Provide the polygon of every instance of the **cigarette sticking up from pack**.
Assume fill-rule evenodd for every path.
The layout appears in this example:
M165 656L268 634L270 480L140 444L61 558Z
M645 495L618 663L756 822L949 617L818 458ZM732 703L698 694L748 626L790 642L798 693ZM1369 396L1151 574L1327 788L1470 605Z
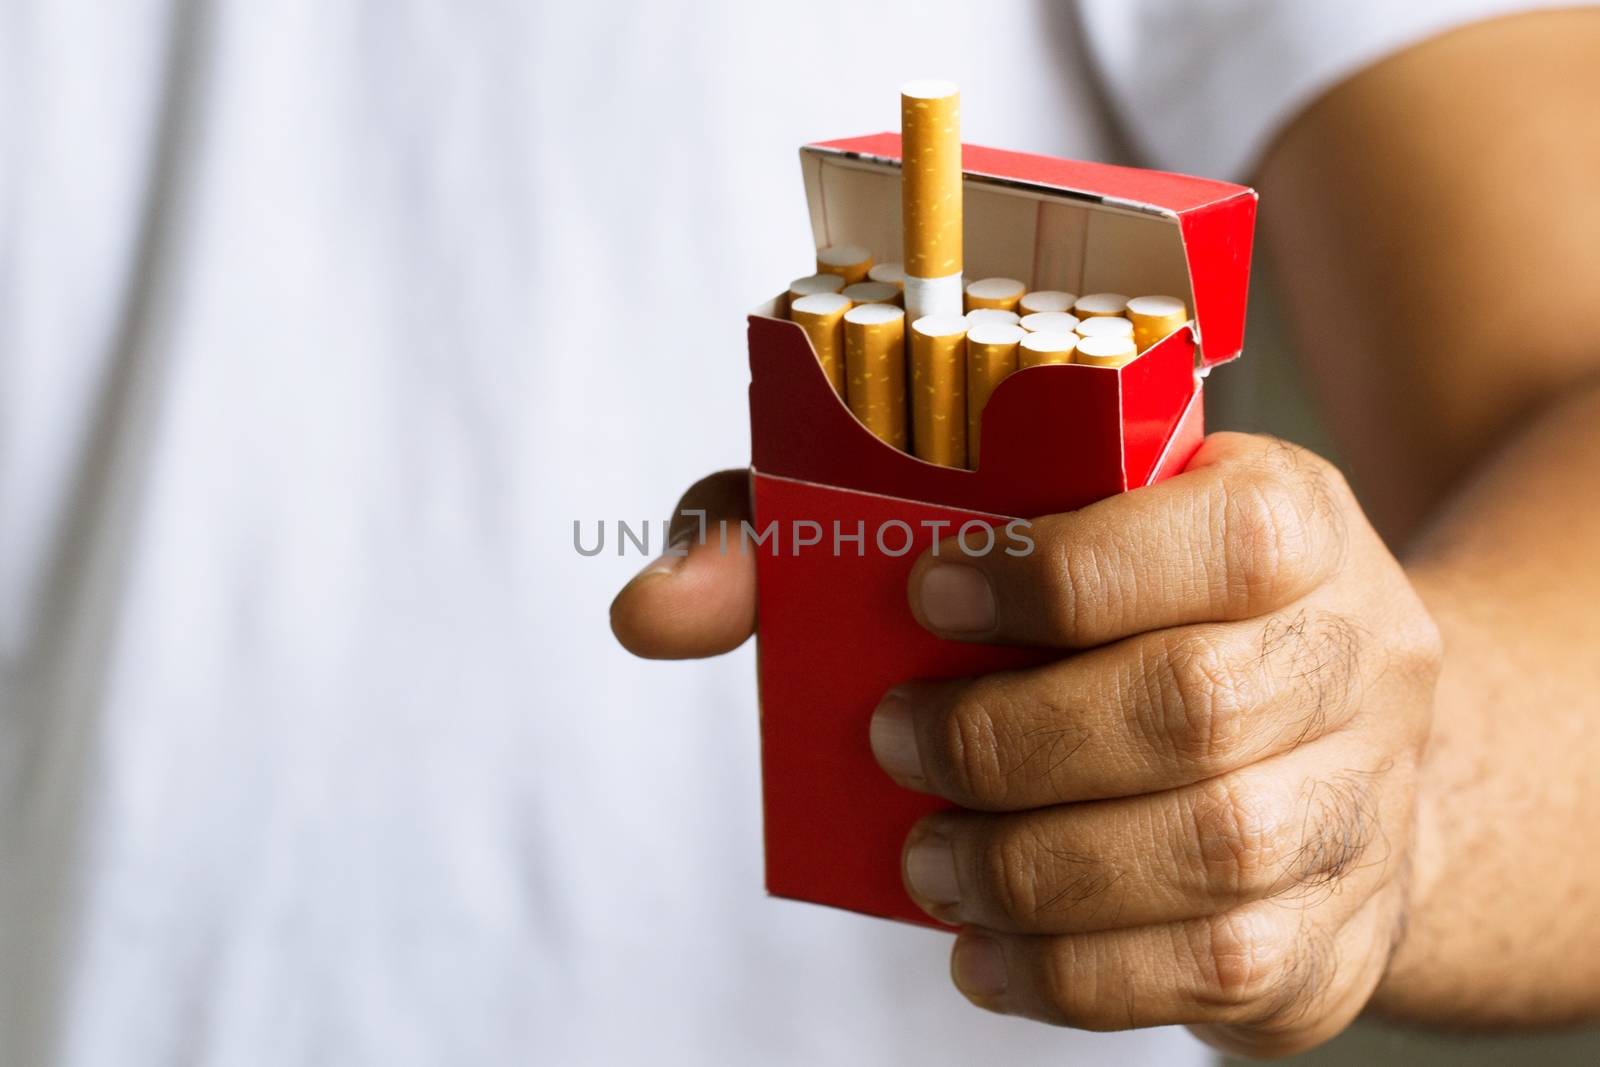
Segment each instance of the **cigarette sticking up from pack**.
M1018 369L1042 365L1071 363L1079 337L1070 332L1033 332L1024 337L1019 344L1018 355Z
M874 303L899 304L901 297L901 291L896 285L886 282L866 281L847 286L840 292L854 304L867 304Z
M1081 320L1099 316L1121 316L1126 308L1128 298L1125 294L1103 292L1087 294L1079 297L1071 309Z
M966 311L981 309L995 309L1016 312L1026 291L1026 285L1019 280L1000 277L978 279L966 286Z
M905 271L903 265L897 262L882 262L874 265L868 272L869 281L888 283L895 285L899 290L904 288Z
M981 325L1019 325L1019 317L1016 312L992 308L980 308L967 313L966 318L969 328Z
M865 304L854 308L843 315L847 404L858 420L883 441L902 451L907 448L905 330L906 314L900 309L886 304Z
M1022 297L1018 309L1024 316L1037 313L1070 312L1078 296L1070 292L1050 290L1030 291Z
M807 295L794 300L791 306L790 318L804 329L811 341L819 361L836 393L843 396L845 384L843 329L844 316L851 307L851 301L841 294L824 292Z
M962 318L926 317L913 321L910 335L912 428L911 433L915 454L925 461L951 467L965 467L967 458L966 362L965 343L967 324Z
M843 278L846 285L865 281L873 263L871 252L863 246L846 244L829 246L818 250L816 258L817 272L837 275Z
M1179 298L1161 295L1138 296L1128 301L1127 314L1133 325L1133 334L1137 349L1141 353L1182 327L1188 320L1188 312L1185 303Z
M1137 353L1131 336L1124 337L1104 335L1095 337L1080 337L1077 343L1074 362L1087 365L1105 367L1120 367L1132 361Z
M1031 333L1052 332L1072 333L1080 324L1080 319L1066 312L1036 312L1023 316L1018 324Z
M1026 333L1019 325L978 325L969 329L966 341L967 365L967 443L968 465L970 469L977 469L979 462L982 416L991 395L1003 380L1018 369L1018 348Z
M1134 325L1129 319L1118 316L1097 316L1081 320L1074 329L1081 337L1113 337L1130 339L1134 338Z
M796 279L790 284L789 293L791 300L796 300L806 296L824 293L838 293L846 283L840 275L829 274L816 274Z
M904 233L905 305L911 321L927 316L958 317L963 314L963 224L959 92L957 86L947 81L914 81L902 87L902 217Z

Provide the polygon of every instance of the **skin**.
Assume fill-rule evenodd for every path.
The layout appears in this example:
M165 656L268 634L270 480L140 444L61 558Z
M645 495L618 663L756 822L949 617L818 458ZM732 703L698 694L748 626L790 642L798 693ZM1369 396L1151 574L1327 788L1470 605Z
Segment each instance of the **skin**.
M908 891L931 915L964 925L952 952L952 979L980 1007L1099 1030L1182 1022L1220 1049L1268 1057L1306 1049L1334 1035L1365 1009L1428 1025L1514 1027L1558 1024L1600 1016L1600 869L1592 827L1600 825L1600 630L1592 606L1600 603L1600 211L1592 176L1600 171L1600 13L1521 15L1453 32L1380 63L1325 95L1287 128L1263 163L1261 237L1279 271L1297 341L1351 475L1284 441L1222 432L1209 437L1188 470L1167 482L1034 523L1032 556L923 557L911 573L907 599L920 624L953 640L1049 645L1076 653L1044 667L939 684L908 682L887 693L872 722L873 752L896 781L961 805L916 826L902 854ZM755 583L751 559L695 545L646 569L612 604L613 629L632 652L664 659L711 655L736 647L754 627ZM744 514L744 473L728 471L697 484L683 505L736 519Z

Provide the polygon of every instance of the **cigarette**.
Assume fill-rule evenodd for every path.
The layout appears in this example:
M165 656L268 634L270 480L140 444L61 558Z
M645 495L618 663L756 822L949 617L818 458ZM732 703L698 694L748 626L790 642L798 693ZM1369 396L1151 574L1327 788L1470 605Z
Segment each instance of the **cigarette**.
M1079 339L1072 332L1030 332L1021 341L1018 348L1018 369L1049 364L1064 364L1073 362L1073 355Z
M790 285L788 292L791 300L820 293L838 293L846 283L840 275L823 273L795 279Z
M967 459L966 362L965 343L967 324L964 318L929 316L915 320L911 327L910 341L912 440L915 454L924 461L951 467L965 467Z
M847 297L836 293L815 293L793 300L790 311L790 318L804 329L816 352L819 361L836 393L843 396L845 383L843 351L843 322L846 312L853 306Z
M1072 333L1081 322L1077 317L1065 312L1035 312L1022 317L1018 324L1031 333L1048 332L1061 332Z
M899 304L902 296L900 289L892 283L871 281L863 281L844 287L842 294L856 304L882 303L889 304Z
M1137 350L1141 353L1182 327L1188 320L1188 312L1185 304L1181 299L1171 296L1152 295L1138 297L1128 300L1127 314L1133 324L1133 334Z
M997 309L1015 312L1026 292L1025 283L1015 279L994 277L977 280L969 284L966 289L965 309L969 312L976 309Z
M829 246L818 250L816 256L817 272L837 275L843 278L846 285L866 280L869 271L873 264L873 258L869 250L863 246L846 244Z
M1072 311L1081 318L1088 318L1098 316L1118 316L1123 314L1129 298L1125 294L1111 293L1094 293L1080 296L1073 306Z
M1019 325L981 324L970 328L967 335L966 351L967 361L967 418L968 468L977 469L979 462L982 412L995 388L1010 374L1018 369L1018 348L1026 333Z
M1062 291L1040 290L1026 293L1021 299L1018 310L1025 316L1033 313L1069 312L1078 298L1076 294Z
M1099 316L1081 320L1074 330L1082 337L1105 337L1134 338L1134 325L1129 319L1118 316Z
M1133 360L1137 354L1132 337L1104 336L1096 337L1081 337L1077 344L1074 362L1088 365L1104 367L1119 367Z
M855 306L844 315L844 343L847 404L858 420L883 441L901 450L906 449L905 358L905 311L882 303Z
M875 264L868 272L868 277L870 281L894 284L897 288L903 290L904 286L905 271L903 264L896 262L884 262Z
M969 327L987 324L994 325L1019 325L1020 319L1016 312L987 308L981 308L967 313L965 317Z
M927 316L954 317L962 314L962 153L960 139L959 89L947 81L914 81L902 87L902 217L904 233L905 303L912 321Z

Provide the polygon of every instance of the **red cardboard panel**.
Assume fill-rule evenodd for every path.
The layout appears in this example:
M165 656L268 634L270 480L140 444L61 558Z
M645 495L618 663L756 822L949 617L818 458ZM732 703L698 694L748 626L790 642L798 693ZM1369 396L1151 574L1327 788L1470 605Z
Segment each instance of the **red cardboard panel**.
M1234 183L1182 174L1093 162L1063 159L969 144L963 144L963 170L970 175L980 175L1148 206L1179 214L1251 191ZM815 143L806 146L864 158L899 163L902 157L901 138L896 132L880 133Z
M782 605L761 616L759 666L767 887L772 894L936 926L905 894L900 874L901 847L914 821L949 804L896 786L876 765L867 736L872 711L889 687L906 680L960 677L1040 663L1059 656L1060 651L972 645L938 640L915 623L906 601L906 581L914 561L941 536L952 536L965 521L1004 526L1000 516L912 502L756 473L752 480L756 528L777 521L775 537L757 556L762 605ZM823 543L794 551L792 532L807 520L822 524ZM834 521L845 534L864 533L864 544L846 543L836 556L831 541ZM877 531L884 530L885 547L877 545ZM945 522L936 530L923 523Z

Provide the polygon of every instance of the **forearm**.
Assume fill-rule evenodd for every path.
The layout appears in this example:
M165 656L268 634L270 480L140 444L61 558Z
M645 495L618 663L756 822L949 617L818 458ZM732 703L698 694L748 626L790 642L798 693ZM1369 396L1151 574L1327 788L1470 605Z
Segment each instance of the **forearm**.
M1446 655L1423 777L1409 925L1375 1005L1381 1012L1407 1020L1448 1025L1541 1025L1600 1014L1600 777L1600 509L1600 385L1593 385L1546 409L1442 508L1408 557L1408 570L1444 635Z

